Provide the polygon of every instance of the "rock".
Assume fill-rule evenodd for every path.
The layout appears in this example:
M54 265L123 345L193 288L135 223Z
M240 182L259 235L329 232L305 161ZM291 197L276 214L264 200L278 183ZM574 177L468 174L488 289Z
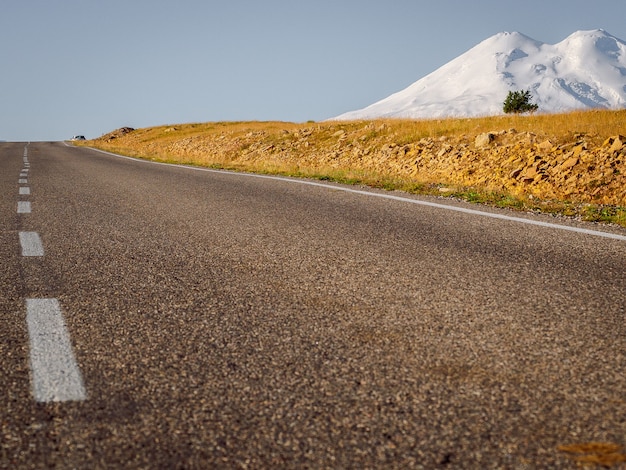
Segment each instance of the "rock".
M624 136L618 135L620 136L615 137L611 146L609 150L610 153L617 152L619 152L624 146L626 139Z
M586 144L582 143L581 144L577 144L573 149L573 154L576 158L577 157L581 154L583 150L586 150Z
M538 173L536 168L534 167L528 167L524 173L524 177L527 178L532 178L534 179Z
M479 134L475 139L475 143L474 141L476 147L484 147L488 146L494 141L495 137L496 136L492 133L481 133L483 134Z
M134 131L136 129L129 127L122 127L110 133L106 134L101 137L102 140L112 140L123 136Z
M546 140L542 142L538 144L537 143L537 148L541 150L548 151L552 149L553 148L553 144L550 140Z
M579 163L579 158L575 156L573 156L569 158L561 165L561 171L570 169Z

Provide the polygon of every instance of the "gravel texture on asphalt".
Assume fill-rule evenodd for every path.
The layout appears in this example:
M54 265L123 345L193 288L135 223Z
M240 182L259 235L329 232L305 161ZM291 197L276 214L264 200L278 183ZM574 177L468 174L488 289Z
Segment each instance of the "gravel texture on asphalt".
M32 214L16 214L23 144L0 144L0 262L0 312L1 468L573 468L577 463L558 446L602 441L626 447L626 242L481 217L317 187L124 160L58 143L33 143L29 147ZM57 298L62 308L88 395L86 401L38 404L31 397L24 299L28 298ZM31 260L20 256L17 233L23 230L39 232L46 256ZM625 229L605 228L625 235Z

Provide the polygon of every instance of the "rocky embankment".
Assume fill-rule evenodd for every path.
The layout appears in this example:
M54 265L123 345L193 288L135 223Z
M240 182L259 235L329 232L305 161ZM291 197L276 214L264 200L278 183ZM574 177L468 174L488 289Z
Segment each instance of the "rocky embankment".
M473 142L463 141L448 142L443 138L436 142L431 139L424 139L406 150L407 154L415 153L413 174L427 173L432 180L447 181L454 185L478 187L490 190L503 191L517 195L530 195L545 199L578 202L591 202L599 204L626 205L626 138L619 136L608 137L599 147L587 142L584 135L579 135L575 140L562 144L553 143L550 139L541 139L531 133L518 133L514 130L479 134Z
M125 129L104 136L93 142L96 146L154 158L253 170L293 172L301 170L362 172L439 186L442 193L463 188L509 193L518 196L579 203L626 206L626 138L620 135L608 136L593 136L580 133L557 138L509 129L471 135L409 138L397 134L391 125L379 122L344 123L300 125L285 123L261 125L223 124L206 132L194 132L188 126L140 130Z

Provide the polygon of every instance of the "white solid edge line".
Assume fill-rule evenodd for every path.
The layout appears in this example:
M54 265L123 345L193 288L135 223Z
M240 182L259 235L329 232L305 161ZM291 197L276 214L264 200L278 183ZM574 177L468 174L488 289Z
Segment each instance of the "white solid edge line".
M81 375L72 350L72 346L59 303L57 299L26 299L27 323L30 345L30 360L32 395L37 402L49 402L78 401L85 400L87 396Z
M267 179L320 187L362 195L392 200L469 214L548 228L568 231L623 241L626 241L626 236L612 233L533 220L518 217L443 204L394 195L371 192L310 181L284 177L231 171L197 167L146 160L121 155L89 147L91 150L119 158L149 164L161 165L182 168L195 171L201 171L229 175Z
M33 257L37 257L44 256L43 244L42 243L38 233L36 232L19 232L19 237L21 246L22 256Z

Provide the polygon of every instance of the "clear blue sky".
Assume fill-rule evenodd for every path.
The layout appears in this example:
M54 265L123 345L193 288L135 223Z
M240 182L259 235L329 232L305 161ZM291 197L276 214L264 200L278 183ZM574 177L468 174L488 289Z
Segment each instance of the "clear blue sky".
M62 140L81 133L91 139L121 126L141 127L188 122L247 120L277 120L298 122L326 119L370 104L408 86L490 36L502 31L519 31L539 41L555 44L577 30L601 28L626 41L625 0L478 0L472 3L464 0L148 0L3 0L0 15L0 139L13 141Z

